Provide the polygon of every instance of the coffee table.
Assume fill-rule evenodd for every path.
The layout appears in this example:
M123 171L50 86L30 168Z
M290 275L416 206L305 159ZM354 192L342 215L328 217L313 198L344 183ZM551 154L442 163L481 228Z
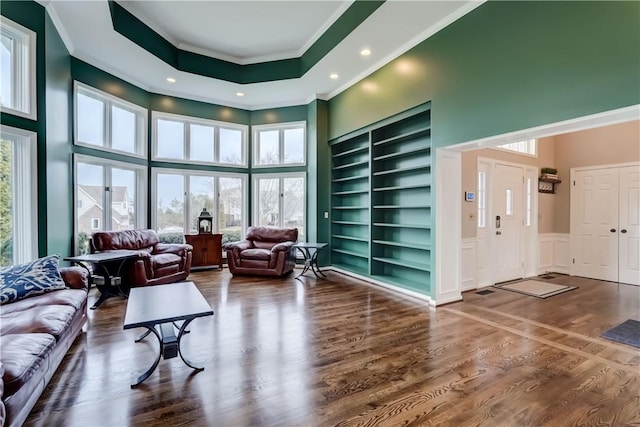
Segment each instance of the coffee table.
M157 358L149 369L135 379L131 384L132 388L142 383L152 374L158 365L161 356L165 359L174 358L179 354L184 363L197 371L201 371L205 368L188 360L182 353L180 343L188 325L195 319L199 317L210 316L215 313L192 281L171 284L132 288L129 296L124 323L124 329L129 329L142 327L148 330L135 341L139 342L152 333L158 338L159 346ZM178 327L176 323L182 321L176 337L175 332Z
M127 260L138 257L140 255L138 251L124 250L117 250L115 251L95 253L63 258L68 261L78 264L87 270L89 274L89 289L94 280L92 271L89 268L85 263L90 263L98 267L101 271L104 282L100 296L90 309L95 309L109 297L116 296L127 297L120 287L121 283L121 270ZM117 292L113 291L117 286Z

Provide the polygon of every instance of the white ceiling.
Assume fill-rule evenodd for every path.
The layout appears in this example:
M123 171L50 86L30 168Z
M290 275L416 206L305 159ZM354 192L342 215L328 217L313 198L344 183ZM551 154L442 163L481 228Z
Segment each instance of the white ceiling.
M301 78L243 85L178 71L113 30L107 0L39 0L47 9L68 49L73 56L151 92L181 97L246 109L258 109L305 104L315 99L329 99L481 4L482 0L440 1L416 1L388 0L332 50ZM179 48L239 63L246 63L300 56L352 3L348 1L155 1L134 0L120 4ZM365 46L373 52L368 58L358 54ZM167 83L166 77L175 77L176 83ZM329 79L331 73L340 74L337 80ZM238 97L236 92L242 92L246 96Z

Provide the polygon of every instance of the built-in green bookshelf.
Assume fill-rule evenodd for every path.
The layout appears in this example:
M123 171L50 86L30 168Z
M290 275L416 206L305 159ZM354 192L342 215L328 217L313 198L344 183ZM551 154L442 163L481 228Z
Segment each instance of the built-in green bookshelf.
M432 218L431 123L429 105L424 105L365 129L358 133L339 138L331 142L333 166L332 193L332 264L339 268L369 276L378 280L420 292L429 291L431 278L431 230Z

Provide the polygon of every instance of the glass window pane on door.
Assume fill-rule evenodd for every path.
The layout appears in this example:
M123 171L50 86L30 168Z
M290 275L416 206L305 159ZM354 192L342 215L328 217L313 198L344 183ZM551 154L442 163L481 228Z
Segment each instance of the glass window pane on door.
M257 225L264 226L279 226L280 219L279 210L280 189L279 188L279 179L262 178L258 180L258 212Z
M135 209L136 205L136 175L135 171L123 169L112 168L111 173L111 209L110 213L111 219L111 231L129 230L137 227L135 221L136 215Z
M282 214L283 222L283 226L289 228L298 228L300 241L304 241L305 229L305 214L304 210L305 204L305 180L301 177L284 178L283 189L283 210Z
M244 213L242 196L243 192L243 182L241 178L219 177L218 226L218 232L223 234L223 243L240 240L243 238L242 233L243 233L242 226Z
M161 158L174 159L184 159L184 124L180 122L159 119L157 122L157 156Z
M214 128L210 126L206 126L193 124L190 124L190 154L189 158L192 160L206 162L214 162Z
M85 163L77 163L77 186L76 190L77 210L78 248L78 254L84 254L89 253L89 239L94 232L103 230L103 222L104 214L103 209L105 197L104 186L104 167L100 165L96 165Z
M156 217L157 231L159 235L163 235L163 239L182 238L184 231L184 176L175 174L157 174L157 206Z
M203 208L213 216L215 216L214 204L215 184L215 178L211 176L189 176L190 194L190 214L189 218L190 233L197 233L199 229L197 222L197 218L201 213Z
M105 147L105 103L99 100L79 93L77 97L77 122L78 142Z

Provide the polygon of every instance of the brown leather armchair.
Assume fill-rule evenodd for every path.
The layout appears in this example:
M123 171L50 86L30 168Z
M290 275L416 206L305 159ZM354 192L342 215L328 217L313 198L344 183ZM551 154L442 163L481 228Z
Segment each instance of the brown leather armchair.
M127 260L122 272L122 285L135 287L171 283L184 280L190 273L193 246L186 244L160 243L155 230L125 230L119 231L96 232L92 235L90 247L92 253L119 250L132 250L140 252L138 257L131 260Z
M291 273L295 267L296 255L296 249L291 247L298 241L298 228L249 227L244 240L225 244L229 269L233 275L251 275L280 276Z

